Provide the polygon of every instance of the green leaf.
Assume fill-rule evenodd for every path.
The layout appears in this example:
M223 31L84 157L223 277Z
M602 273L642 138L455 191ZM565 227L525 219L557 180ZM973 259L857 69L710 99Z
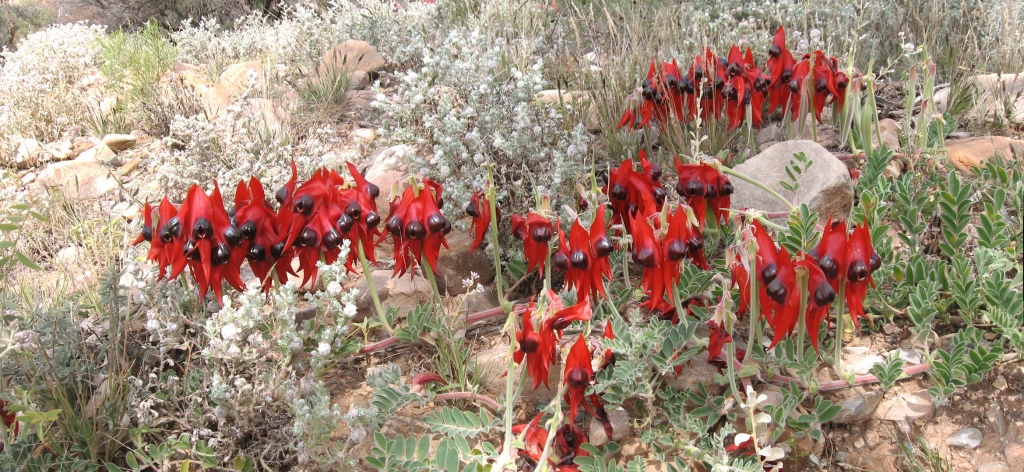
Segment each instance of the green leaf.
M41 267L30 259L25 255L19 251L16 251L14 254L18 261L26 267L32 270L42 270L42 267Z
M8 232L17 231L20 227L19 225L8 223L0 223L0 231L4 232Z
M105 465L107 471L112 472L120 472L122 469L115 464L108 461Z

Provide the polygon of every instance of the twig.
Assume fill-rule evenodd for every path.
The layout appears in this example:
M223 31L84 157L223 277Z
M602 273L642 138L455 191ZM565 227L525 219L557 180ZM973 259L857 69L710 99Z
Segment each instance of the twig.
M844 380L831 381L820 384L818 391L834 391L854 386L865 385L879 382L877 376L869 375L856 376L852 384ZM904 375L908 377L918 374L927 372L931 370L933 366L929 363L907 367L903 369ZM803 382L797 379L777 374L772 376L769 380L785 383L795 382L800 388L806 388Z
M436 395L433 400L434 401L456 400L463 399L474 400L491 408L492 410L497 411L501 409L501 405L495 400L487 396L471 392L449 392Z

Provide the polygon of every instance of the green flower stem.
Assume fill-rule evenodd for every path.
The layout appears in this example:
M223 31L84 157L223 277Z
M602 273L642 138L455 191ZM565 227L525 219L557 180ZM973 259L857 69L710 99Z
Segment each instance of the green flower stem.
M507 313L511 312L511 305L505 300L501 267L500 248L498 238L498 216L496 206L496 193L493 180L493 165L487 167L488 195L488 206L491 217L490 222L490 230L491 242L494 255L494 262L496 274L495 281L496 291L499 301Z
M431 286L433 297L433 301L437 310L441 310L443 306L439 290L434 273L434 268L430 266L425 255L421 258L421 267Z
M560 383L558 395L554 397L547 407L554 407L553 417L546 423L548 434L542 454L538 461L538 470L543 471L548 470L548 461L555 436L564 418L561 406L562 399L567 389L563 379Z
M836 333L834 357L834 367L840 379L846 378L842 368L842 347L844 328L844 313L846 281L845 276L840 279L836 317Z
M730 214L733 215L737 214L747 216L760 222L764 226L780 231L788 231L787 227L775 223L769 218L777 218L788 217L789 212L764 212L733 209L729 209Z
M735 341L729 341L727 351L726 349L727 361L727 374L732 392L737 401L741 401L742 396L740 396L736 381L737 375L734 365L736 359L735 348ZM726 313L725 328L731 337L735 325L736 317L733 313Z
M719 170L723 173L738 178L754 185L765 191L777 199L781 202L785 203L786 207L791 211L796 208L791 202L776 191L765 184L753 178L725 166L720 166Z
M358 250L358 254L362 267L374 305L379 317L381 325L389 335L393 337L395 333L387 319L385 310L383 308L378 294L375 287L369 265L361 240L357 244Z
M803 363L805 355L805 347L806 315L808 304L808 286L809 272L804 268L797 267L796 270L796 275L798 286L798 293L800 305L799 312L799 317L797 323L797 350L798 360Z
M748 310L749 323L750 323L747 346L746 350L747 356L751 356L754 348L755 339L758 339L758 347L760 347L760 333L758 319L760 310L758 281L757 260L757 250L756 241L753 240L748 246L748 251L750 263L750 292Z

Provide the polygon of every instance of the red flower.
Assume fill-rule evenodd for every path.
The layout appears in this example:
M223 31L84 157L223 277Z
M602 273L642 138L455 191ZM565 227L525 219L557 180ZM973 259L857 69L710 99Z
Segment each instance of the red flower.
M638 218L643 218L660 211L665 201L666 194L659 180L662 174L661 167L648 161L644 150L639 150L639 161L642 171L635 170L633 161L629 159L622 161L619 167L610 171L608 183L604 190L609 197L613 212L612 224L623 224L631 234L630 219L634 215Z
M441 246L448 247L445 237L451 230L451 224L440 212L442 186L429 179L424 179L422 184L415 184L405 190L404 194L391 202L391 211L385 227L392 236L394 241L396 264L394 274L400 276L416 266L424 256L432 271L437 274L437 260Z
M686 199L688 205L692 208L701 228L705 226L707 209L710 208L717 221L727 221L727 212L731 205L731 196L734 192L734 188L727 176L720 172L715 167L703 162L696 164L682 164L677 156L675 162L677 171L678 181L675 188L678 194Z
M275 267L275 261L283 256L285 244L281 241L282 237L277 230L276 213L267 200L264 189L260 181L253 177L247 186L244 181L240 181L236 190L234 207L229 214L239 231L242 238L241 249L245 253L251 269L262 282L264 290L269 290L271 286L269 275L271 268L275 268L279 279L283 280L292 272L291 265L283 263Z
M746 313L749 308L750 302L750 279L749 268L744 264L743 259L738 252L730 264L731 281L732 280L731 288L738 288L740 293L740 303L736 313L738 316Z
M874 285L872 273L880 267L881 261L879 256L873 249L871 241L871 235L866 223L861 223L854 228L847 244L847 267L846 274L847 278L846 295L849 308L856 327L859 329L859 318L864 317L863 301L866 295L868 284Z
M762 299L763 312L772 311L772 316L767 320L775 333L770 347L774 347L786 335L792 332L799 319L800 294L797 285L795 267L787 249L779 247L776 265L775 277L765 286L765 293L768 299Z
M717 367L721 370L727 368L727 359L723 354L723 349L725 344L733 342L733 338L726 330L722 323L711 320L707 322L709 329L709 339L707 359L708 363ZM746 353L745 349L735 348L736 361L742 363ZM677 370L676 375L679 376L681 366L677 366Z
M847 271L847 229L845 221L833 222L831 216L825 225L819 245L809 254L817 263L829 281L834 290L838 290L841 278L845 276Z
M549 389L548 379L551 365L555 362L557 335L550 327L548 323L541 321L541 327L539 331L535 330L533 318L534 312L534 305L532 300L529 307L522 315L522 328L516 332L517 349L514 353L513 359L518 364L522 364L524 357L527 363L527 370L533 379L533 388L537 389L542 382Z
M575 457L585 457L590 455L581 447L588 442L588 438L582 430L571 423L564 425L556 431L556 436L554 440L554 447L558 454L559 460L557 466L559 471L565 471L578 470L574 464ZM612 437L609 433L608 438Z
M638 106L627 108L620 119L617 128L627 127L633 130L641 129L646 126L652 117L664 121L667 117L666 103L662 84L657 76L656 59L652 58L648 73L642 83L640 92L642 100Z
M381 219L376 203L376 199L379 195L380 191L378 186L368 181L351 162L346 162L353 181L346 187L335 187L338 193L338 207L344 211L336 222L336 228L349 242L349 251L357 251L357 244L362 244L367 259L376 265L374 237L379 236L381 232L379 226ZM353 266L357 257L351 256L346 260L346 265L349 272L354 270Z
M814 86L813 104L815 116L818 122L822 122L821 115L827 100L832 96L836 101L840 100L840 94L836 86L836 71L833 67L833 62L834 58L827 58L822 51L818 50L813 53L814 64L812 70L812 78Z
M175 217L168 221L167 226L169 236L176 232L181 236L171 238L181 241L181 252L175 255L170 278L175 278L187 265L200 288L200 298L203 298L211 286L218 300L222 298L222 282L226 281L237 290L244 290L244 285L240 276L240 267L246 253L238 249L242 239L239 231L232 226L226 212L218 185L214 180L214 190L208 197L197 184L191 187L184 202Z
M474 239L469 251L471 253L479 247L491 223L492 217L490 203L484 191L477 191L472 196L470 201L465 208L466 213L472 218L471 232L474 232ZM500 211L496 217L500 219Z
M746 107L751 106L752 126L760 126L762 120L761 111L764 94L764 90L767 86L767 80L762 77L754 62L752 53L749 48L744 56L737 45L733 45L728 56L728 61L725 71L726 81L720 92L725 102L725 110L729 120L728 128L735 129L746 117Z
M8 403L4 400L0 400L0 416L1 417L5 427L11 428L13 424L13 437L17 438L19 434L20 424L17 419L17 413L13 412L8 409Z
M316 278L318 271L316 264L323 253L327 263L334 263L340 255L340 248L343 238L336 226L339 220L344 213L339 196L338 190L344 183L344 179L336 172L325 168L316 171L309 179L290 192L282 203L278 213L278 226L281 231L285 250L291 249L298 258L300 269L303 275L302 285Z
M668 289L678 281L681 273L680 266L682 259L690 257L696 265L706 267L703 254L703 238L698 230L690 225L684 208L680 206L666 216L667 226L664 231L660 231L649 223L650 218L631 218L633 244L632 259L643 267L642 283L646 294L651 297L642 304L651 310L662 306L666 290L670 298L674 292ZM654 218L655 224L660 225L660 219Z
M568 244L564 233L559 226L559 249L553 259L555 266L564 271L567 287L575 288L579 296L589 296L596 299L605 296L603 276L611 277L611 268L608 256L612 251L614 247L605 234L605 219L603 209L599 209L596 217L589 231L583 228L578 219L573 223Z
M581 334L573 345L566 359L564 375L564 380L568 388L567 394L570 408L569 423L573 423L580 405L584 404L584 408L589 409L585 401L586 390L593 380L594 373L591 362L591 354L585 338Z
M606 321L606 322L603 334L605 339L611 340L615 339L613 328L611 321ZM606 348L604 352L604 366L608 365L613 364L615 359L614 354L611 348Z
M767 62L767 66L771 79L768 85L768 97L769 101L768 114L781 107L785 111L789 106L793 92L789 86L794 74L797 62L791 51L787 48L784 28L780 27L775 34L772 45L769 50L769 58Z
M536 213L530 213L524 218L518 215L512 215L511 219L513 236L524 243L524 252L528 262L528 271L537 268L539 272L543 272L549 251L548 243L553 235L553 227L550 220Z
M135 243L139 244L143 240L148 240L151 246L147 256L148 260L155 262L159 268L158 280L163 279L166 274L166 268L174 265L175 261L182 258L181 221L175 218L178 209L165 197L161 202L158 211L158 220L156 225L152 225L152 210L147 203L144 207L145 221L142 233Z
M524 439L525 449L520 451L519 454L528 456L535 461L539 461L541 457L547 441L548 431L538 426L543 413L538 413L529 424L514 425L512 430L513 434L517 436L525 432Z
M805 321L811 343L815 350L820 352L818 345L818 336L821 323L825 320L828 314L830 305L835 298L836 294L821 268L810 258L806 258L797 262L795 266L805 268L808 272L808 303Z

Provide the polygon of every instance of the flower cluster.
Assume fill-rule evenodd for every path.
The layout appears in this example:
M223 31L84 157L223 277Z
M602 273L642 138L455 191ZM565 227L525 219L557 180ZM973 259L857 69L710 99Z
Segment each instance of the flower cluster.
M739 255L732 265L733 285L741 288L741 313L748 308L750 299L751 265L757 279L759 289L760 315L765 318L774 331L772 348L798 326L802 302L806 305L805 324L812 346L818 349L820 326L825 319L840 287L845 285L847 305L856 324L859 318L864 316L863 303L868 284L872 283L871 273L880 267L881 259L871 246L871 235L866 223L859 224L848 234L845 222L834 222L830 219L824 227L822 238L818 246L808 254L798 253L793 258L785 247L776 247L775 242L762 225L755 221L751 228L757 247L756 260L744 262ZM807 283L803 288L799 282L802 276Z
M759 67L750 48L744 53L736 44L731 47L727 57L721 57L706 47L690 61L689 67L684 73L675 59L665 62L659 67L656 59L652 59L648 72L637 92L631 98L632 104L624 111L618 124L619 128L642 129L652 121L664 122L674 115L681 122L692 121L699 116L703 121L710 118L719 119L724 114L731 130L748 120L753 127L760 127L765 113L769 114L780 108L795 120L805 114L807 108L801 108L802 100L810 100L813 105L814 115L820 123L823 109L828 102L842 109L850 81L846 72L839 70L838 60L818 50L805 55L798 62L787 47L784 29L779 27L769 52L769 58L763 67Z
M222 282L226 281L238 291L246 289L240 275L241 263L248 261L253 271L260 279L265 290L269 290L273 276L281 283L290 275L296 275L291 262L297 259L303 285L317 277L319 261L331 264L339 258L342 244L362 248L371 261L380 219L375 200L380 190L361 176L352 163L347 166L353 178L349 182L335 171L324 168L316 171L310 179L300 183L293 163L292 178L274 194L279 205L276 211L266 197L263 185L255 178L239 182L233 207L226 211L218 184L214 181L212 194L208 195L196 184L191 187L184 202L178 208L165 197L154 214L148 202L144 208L144 227L135 244L150 241L148 259L160 266L159 278L163 278L170 266L169 279L175 279L187 267L199 286L201 299L211 287L219 300L222 294Z

